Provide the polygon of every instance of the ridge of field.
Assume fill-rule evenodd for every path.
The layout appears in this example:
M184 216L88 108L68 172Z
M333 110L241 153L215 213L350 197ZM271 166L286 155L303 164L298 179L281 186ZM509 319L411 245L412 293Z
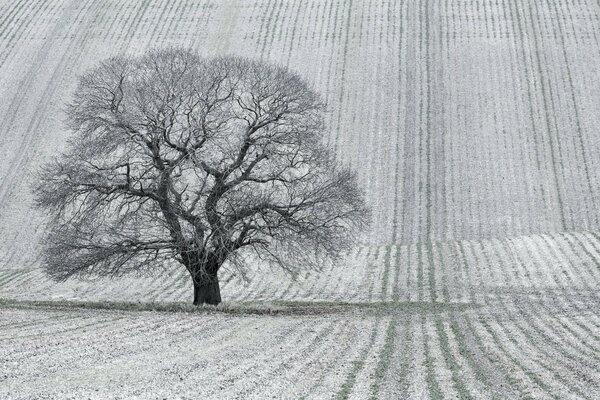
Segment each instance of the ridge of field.
M329 141L342 161L356 167L373 213L373 230L364 237L364 244L409 243L498 237L565 231L600 230L600 96L597 66L600 60L600 4L589 0L499 1L493 0L447 1L338 1L210 1L158 1L0 0L0 237L1 267L30 268L39 265L38 240L44 229L42 214L31 209L30 182L41 165L64 147L68 134L64 129L62 109L72 93L77 75L103 58L122 52L141 54L146 48L175 45L195 47L204 55L231 54L244 55L287 65L310 81L328 102Z
M600 297L597 288L600 281L600 235L592 232L573 232L475 241L421 242L410 245L392 245L359 248L348 255L346 263L326 265L320 270L308 270L292 276L277 269L257 268L249 273L245 280L224 270L220 278L223 298L230 302L300 301L361 303L410 302L434 302L440 299L457 304L480 304L511 299L527 299L541 302L552 296L558 296L566 301L597 301ZM58 283L53 281L38 268L5 268L0 270L0 298L20 300L66 300L164 302L189 302L192 294L191 278L183 267L175 266L143 275L127 275L116 278L73 279Z
M313 307L315 312L271 316L90 310L41 306L0 301L0 397L19 399L50 398L176 398L215 397L238 399L280 398L349 399L423 398L496 399L596 399L600 394L600 327L598 282L600 277L600 235L587 232L524 236L474 241L433 242L359 249L343 274L334 268L310 275L287 287L278 275L259 275L245 289L233 280L225 280L223 295L242 304L259 304L263 301L284 300L291 306ZM127 278L119 291L111 284L82 285L68 282L60 295L93 299L129 299L132 293L142 301L189 300L188 281L172 275L170 282L160 277L153 281ZM61 293L53 283L33 284L40 273L36 270L22 275L6 273L1 277L0 297L43 298ZM364 302L372 307L335 307L345 302ZM181 286L166 283L180 280Z

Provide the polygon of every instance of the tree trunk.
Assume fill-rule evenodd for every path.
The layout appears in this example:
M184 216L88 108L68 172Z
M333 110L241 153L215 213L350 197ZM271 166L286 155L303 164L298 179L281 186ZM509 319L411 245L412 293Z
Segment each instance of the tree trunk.
M221 301L220 288L217 273L200 276L193 280L194 294L193 305L199 305L203 304L218 305Z

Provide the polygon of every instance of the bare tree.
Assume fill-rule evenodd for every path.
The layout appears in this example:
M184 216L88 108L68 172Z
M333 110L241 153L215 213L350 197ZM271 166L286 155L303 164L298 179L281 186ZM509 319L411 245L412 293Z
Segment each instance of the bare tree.
M45 246L45 269L56 281L83 274L115 275L152 268L176 260L190 272L194 289L194 304L218 304L221 300L217 271L225 264L241 272L252 262L274 263L289 270L317 265L324 259L330 259L352 244L355 232L367 223L367 210L353 172L336 164L331 152L324 145L324 107L318 95L297 75L284 68L236 57L205 59L188 49L153 50L140 57L112 57L83 75L67 110L69 126L73 133L68 151L45 167L35 187L37 206L50 211L52 217Z

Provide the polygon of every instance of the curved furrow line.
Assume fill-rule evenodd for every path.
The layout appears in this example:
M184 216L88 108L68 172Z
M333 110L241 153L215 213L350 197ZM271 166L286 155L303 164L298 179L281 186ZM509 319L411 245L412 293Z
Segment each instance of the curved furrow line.
M37 284L35 277L40 274L34 269L24 269L22 270L17 270L18 272L13 273L12 278L9 278L0 283L0 292L7 293L10 297L14 294L19 294L26 295L28 294L26 285Z
M25 149L31 148L32 141L44 132L39 128L47 111L54 103L50 100L65 79L64 71L67 66L83 52L83 46L91 30L83 24L78 24L76 28L77 35L75 35L79 40L70 42L65 53L69 55L62 57L53 71L49 83L45 87L38 101L36 109L36 116L30 120L23 136L14 151L15 157L11 163L11 167L0 183L0 203L5 202L10 190L14 188L14 182L18 175L32 159L32 152ZM47 64L41 61L48 59L53 42L43 47L36 57L34 65L28 74L29 78L25 82L19 96L10 103L15 106L15 111L22 108L31 94L32 88L35 82L35 76L40 74L41 68ZM69 14L63 14L50 36L55 38L65 27L69 18ZM9 130L19 113L15 112L9 118L6 126ZM89 2L81 9L91 7L93 3ZM98 3L95 3L95 10L98 10ZM72 31L71 27L67 31ZM81 35L82 31L86 33Z
M13 351L4 352L3 357L9 360L4 366L7 370L5 373L11 372L13 378L18 377L20 373L16 366L22 364L24 369L28 366L23 361L33 362L37 358L41 358L45 357L54 350L59 350L56 354L64 355L64 351L60 351L62 346L66 344L67 339L70 347L73 340L77 341L82 331L88 328L91 329L113 328L115 322L123 317L113 317L101 319L96 319L89 323L83 324L77 324L58 331L54 332L55 335L68 335L65 337L56 338L52 343L45 342L46 336L40 337L39 333L27 336L12 338L5 340L6 345L11 347ZM23 346L17 347L22 339L27 339L27 346Z
M366 357L360 363L356 365L356 372L353 377L354 383L348 397L350 399L360 400L365 399L372 398L379 374L385 373L386 364L389 360L390 355L392 348L392 341L396 323L394 316L390 317L385 317L381 318L383 325L379 329Z
M36 0L18 0L18 2L11 7L11 11L5 14L5 18L0 21L0 39L7 39L11 34L13 29L18 28L19 24L15 23L20 19L22 19L25 15L30 14L30 9L37 5ZM11 29L7 33L7 28Z
M589 258L593 265L588 267L588 272L596 281L600 280L600 243L597 242L600 238L595 232L583 233L573 232L568 235L563 233L559 235L563 237L568 241L573 254L580 258L582 257L581 253L575 251L573 240L579 244L579 249ZM592 251L588 248L591 247ZM578 236L584 236L582 238Z
M484 319L478 321L475 329L479 330L484 341L495 344L495 346L505 359L508 364L512 364L518 368L518 372L510 370L511 380L514 385L521 384L518 381L524 380L528 382L525 386L520 388L522 398L547 398L562 399L555 392L557 386L550 387L547 380L541 380L540 375L539 366L532 366L528 360L521 360L513 355L523 351L516 345L511 343L511 337L501 329L504 325L495 323L496 329L500 329L502 333L498 334L492 325Z
M539 284L531 277L540 276L541 272L545 270L543 267L545 261L535 264L538 257L536 248L529 247L525 249L526 253L532 255L532 269L537 272L532 273L525 262L521 257L519 251L512 252L507 247L505 250L514 257L517 264L522 267L525 272L524 276L531 282L532 286L536 288L536 293L542 293L542 299L548 299L540 290L548 284L546 283ZM539 308L543 315L556 315L556 310L552 308L545 302L529 302L528 304L516 305L517 310L529 321L537 321L537 313L531 311L532 308ZM557 332L555 327L549 327L550 322L555 320L552 318L544 317L542 326L535 324L525 324L523 329L527 330L533 326L534 328L534 334L542 336L547 339L551 336L555 336ZM568 315L572 312L565 308L565 303L553 295L554 290L548 291L552 295L552 299L556 306L554 307L561 307L561 313ZM556 284L561 287L559 282L555 280ZM571 331L568 337L575 332ZM517 246L513 242L512 246ZM554 274L551 278L555 278Z
M0 273L0 289L1 289L9 283L20 277L22 275L26 274L31 271L19 269L2 269Z
M335 262L330 263L326 277L321 274L317 274L322 286L318 293L324 293L320 298L330 301L346 301L351 300L355 301L357 296L361 294L356 288L360 281L359 276L361 271L356 268L360 263L358 257L353 257L348 254L342 257L353 260L346 263L345 268L338 268Z
M297 43L296 41L298 28L303 26L304 19L309 15L312 10L314 6L314 2L311 2L311 10L303 12L304 11L302 6L306 6L306 3L302 1L296 0L297 5L294 12L292 13L295 17L288 28L288 32L286 32L286 40L289 35L289 44L285 46L287 49L287 56L286 61L282 63L289 68L291 67L290 63L292 55L294 52L294 48ZM289 33L289 29L291 29L291 34Z
M570 316L573 312L572 308L574 308L576 313L582 312L581 308L576 304L578 302L568 301L573 298L569 296L565 289L565 286L559 283L554 274L552 274L552 277L560 289L563 294L563 297L558 298L551 289L550 293L555 307L560 310L560 314ZM568 331L566 337L573 337L579 341L583 345L595 351L595 346L588 346L585 338L586 334L580 334L557 318L553 318L551 319L545 319L546 324L553 322L559 323L560 329ZM532 258L533 265L536 266L537 261L538 270L549 272L544 267L546 260L539 258L536 249L530 247L528 254L537 256ZM556 325L546 330L548 333L548 337L554 337L558 333ZM547 308L545 301L542 308L550 315L557 315L554 309ZM590 356L584 349L576 349L574 355L581 354L588 356ZM564 344L556 346L560 348L564 348ZM527 243L527 237L522 240ZM535 314L531 315L535 318Z
M170 265L166 266L159 271L151 272L147 275L143 275L136 279L141 282L147 282L147 288L139 295L151 302L162 302L167 300L177 287L177 279L176 278L179 272L179 268L183 269L183 266L175 265L177 266Z
M162 42L160 43L168 42L170 30L174 26L181 20L181 13L180 9L185 3L185 1L179 0L177 1L169 1L170 7L168 11L166 11L166 15L161 15L161 23L156 25L159 27L156 33L155 39L152 41Z
M454 318L450 326L453 336L456 338L459 352L466 358L467 362L471 367L476 378L490 395L489 398L525 398L526 389L522 381L518 381L514 375L512 367L502 362L498 354L498 349L494 349L489 343L485 342L481 335L477 332L472 322L478 318L485 318L487 317L474 315L468 316L461 315Z
M2 338L8 342L14 342L25 341L40 342L39 346L59 346L77 338L81 331L85 331L85 328L94 327L94 333L102 332L96 328L101 328L116 329L115 321L123 320L125 316L121 315L116 316L105 312L99 315L95 315L91 313L88 315L84 314L79 311L72 312L78 315L78 319L67 320L70 324L62 322L59 324L52 324L48 326L38 326L36 331L26 334L22 334L17 336ZM28 347L23 349L13 349L12 355L18 354L23 356L22 358L33 356L33 350ZM134 321L141 326L146 322L142 320L138 321ZM47 328L57 328L49 332ZM38 310L28 310L28 312L35 312ZM58 314L61 311L52 311ZM136 328L135 324L132 328Z
M490 375L496 380L500 379L510 383L507 387L519 393L519 397L526 399L531 398L530 387L525 384L526 379L518 379L527 375L520 364L510 357L502 346L489 346L492 342L487 340L478 330L473 322L477 320L483 320L490 317L486 312L477 312L474 316L468 317L463 315L457 322L462 331L465 332L471 343L476 343L479 352L475 354L481 354L480 363L485 364L489 363L490 367L486 370L493 372ZM475 288L473 281L473 275L469 272L474 268L470 268L464 248L461 244L455 248L451 248L455 252L455 256L468 278L469 296L472 303L476 299ZM502 377L497 377L496 373L498 369L502 371Z
M484 318L481 314L485 315L485 311L474 314L457 316L453 319L451 327L454 334L461 343L461 337L469 347L468 351L465 347L464 352L470 355L466 361L473 365L473 369L479 381L489 388L488 381L491 381L492 391L501 393L501 397L512 397L517 390L522 398L526 398L525 390L521 383L514 378L510 369L500 361L496 353L491 353L489 344L485 344L482 338L475 329L471 320L478 318ZM458 279L464 284L454 286L462 288L467 292L460 295L461 301L468 296L473 303L476 297L475 287L472 281L469 266L464 248L455 245L448 248L456 266L454 272L460 271L461 275ZM501 370L501 376L498 376L498 370Z
M365 365L365 361L375 345L380 331L379 327L380 327L382 320L378 316L375 321L369 335L368 340L363 341L364 345L359 354L355 354L356 357L350 362L352 366L347 372L345 376L344 381L336 393L335 397L339 400L345 400L349 398L355 386L357 376L364 367Z
M336 340L334 335L339 330L338 320L329 319L318 325L313 322L310 328L305 327L299 328L302 341L284 340L286 345L278 347L271 355L266 351L258 358L248 360L249 370L256 365L266 366L255 372L251 383L242 387L233 387L231 391L224 391L219 394L226 397L230 394L233 398L240 397L260 397L261 393L269 392L272 396L279 391L287 389L292 376L297 380L299 370L314 362L321 353ZM241 376L245 375L244 363L243 361L235 375Z
M92 371L96 369L105 369L104 374L95 381L98 388L107 375L105 370L109 369L114 373L118 373L116 366L126 367L125 363L132 362L140 358L147 360L149 352L153 352L157 349L171 349L174 338L188 339L186 345L191 345L188 336L190 329L198 329L197 325L190 327L190 322L188 318L167 318L175 320L175 324L165 325L163 318L153 318L151 322L145 321L155 327L139 332L126 325L118 328L119 332L124 331L117 336L110 335L110 331L101 333L102 337L98 338L94 335L88 338L90 345L85 345L85 338L77 338L73 346L73 339L69 343L69 350L76 348L79 352L63 351L51 353L51 358L47 358L48 353L41 353L38 358L37 364L45 367L34 372L35 380L31 381L28 387L30 391L45 386L45 381L53 376L47 373L59 368L64 379L75 380L80 379L81 371ZM203 342L214 347L214 343L220 343L225 342L226 332L221 325L224 321L208 317L214 321L201 328L208 335ZM137 368L137 372L141 374L145 370ZM99 359L103 360L103 364L96 364ZM77 339L82 341L81 346L77 344ZM161 363L156 367L161 368L165 363ZM129 324L130 320L124 320L125 324ZM198 337L198 332L194 332L194 336ZM230 332L236 333L236 328ZM165 359L171 361L174 357ZM165 347L167 342L172 344ZM58 355L62 359L55 359Z
M453 374L460 376L466 387L466 392L472 393L474 398L479 399L496 399L516 397L516 394L505 379L501 376L498 376L498 372L491 362L483 357L483 351L468 333L456 322L461 318L456 314L452 314L449 319L443 323L443 333L447 338L448 353L452 355L455 364Z
M520 304L518 300L513 300L511 307L520 314L521 318L514 318L512 310L508 315L510 319L511 323L508 327L504 325L500 325L504 331L509 340L517 346L527 346L521 341L517 341L519 337L536 351L529 351L527 359L535 359L536 363L553 375L554 379L560 382L569 390L574 391L579 390L564 379L563 374L556 371L555 366L552 362L557 356L557 354L550 355L549 351L554 350L559 352L561 359L573 368L579 364L577 360L560 346L547 346L551 343L556 343L551 337L555 336L557 332L552 330L548 331L548 326L547 322L554 314L551 309L545 306L540 307L540 312L534 313L530 310L533 304L529 303ZM533 274L529 272L525 264L520 257L518 251L511 252L510 248L500 245L507 253L507 259L510 259L511 255L515 258L517 264L525 271L524 276L531 277ZM539 313L544 316L543 321L545 323L539 324L536 317ZM528 278L534 287L539 286L536 282ZM537 356L536 353L540 353L547 357ZM499 259L503 259L502 253L500 253ZM507 329L514 326L516 329L511 330ZM528 321L524 324L522 321ZM566 360L570 360L571 364Z
M5 353L5 355L27 354L21 358L28 357L29 352L33 351L30 347L40 342L45 341L48 335L46 331L50 328L54 329L50 334L58 336L54 340L61 344L64 339L59 335L68 334L76 335L78 330L82 328L95 327L93 328L103 327L105 322L110 321L110 322L118 320L119 317L107 317L99 321L97 317L82 318L62 320L58 319L58 322L46 325L36 324L29 329L24 330L17 335L1 337L1 341L15 347L21 342L27 342L32 344L28 348L20 349L11 348L12 352Z
M510 362L515 364L520 368L530 381L549 396L554 398L558 398L555 393L557 386L550 387L552 379L542 379L540 375L546 377L549 370L548 365L538 358L532 359L533 348L527 343L518 343L514 337L522 333L523 328L515 316L514 304L505 302L501 296L498 301L489 305L497 309L504 311L489 322L487 317L479 321L485 328L501 351L505 354ZM475 264L478 270L478 264L492 266L494 265L488 256L486 249L482 243L478 243L482 251L475 258ZM513 346L518 346L520 345L527 349L528 357L523 358L520 352L515 352ZM500 264L499 270L504 271L503 264L503 259L501 255L497 258ZM485 263L480 263L480 257L484 257ZM565 388L561 386L557 389L561 391ZM503 279L508 283L508 276ZM535 346L535 342L531 341L531 345ZM493 255L498 255L494 251ZM505 313L504 317L500 316Z
M173 6L174 2L170 1L164 1L163 4L150 2L151 5L148 14L139 27L139 39L142 44L138 48L134 48L133 51L139 54L149 47L155 45L155 36L157 32L157 26L159 27L163 25L154 21L156 19L161 20L164 16L169 5ZM127 47L128 51L131 50L130 46ZM153 8L155 12L151 12ZM162 43L159 40L158 43Z
M292 395L297 398L310 396L314 396L314 389L321 389L323 385L322 381L317 384L313 380L324 378L326 373L326 369L332 364L327 364L327 360L336 360L340 362L338 343L348 343L347 335L351 332L357 332L351 328L349 319L342 321L337 321L331 333L327 332L325 340L319 339L314 341L312 347L318 346L318 348L313 349L308 349L299 357L305 357L301 360L295 360L292 367L285 371L284 376L277 376L277 381L282 382L279 392L274 388L270 388L269 392L281 398ZM289 383L301 381L300 388L294 388L294 394L290 393ZM342 351L344 352L348 351L349 346L346 345ZM291 359L286 363L289 367Z
M320 360L316 361L316 367L319 368L320 373L307 377L306 392L301 398L305 398L309 395L314 398L326 397L337 391L341 386L340 379L347 376L349 368L354 365L346 361L356 358L357 354L361 349L355 344L360 343L366 343L368 338L368 330L361 325L362 321L356 322L349 319L344 326L344 331L340 334L338 342L342 347L330 346L329 353L324 354Z
M423 353L424 361L426 387L425 387L428 398L434 400L443 399L444 391L453 392L455 399L458 395L452 390L450 384L447 383L449 380L448 376L442 376L442 384L440 384L439 376L436 373L436 369L434 364L435 360L435 356L432 353L432 348L430 340L431 335L428 331L427 327L429 322L427 315L421 315L421 330L423 337L423 344L424 348ZM433 349L435 352L435 347Z
M288 353L295 353L291 349L301 343L300 338L306 333L300 328L304 321L285 319L269 319L268 321L262 320L260 328L254 329L258 332L252 332L251 339L242 340L238 337L232 337L231 342L219 352L219 362L207 371L201 368L210 358L202 359L198 362L179 367L180 375L188 386L190 381L203 382L202 389L205 395L211 396L217 393L222 393L226 387L231 387L231 391L238 391L248 385L252 385L253 381L244 381L243 377L251 373L254 375L262 372L262 368L257 370L256 365L262 365L268 360L272 360L274 356ZM239 382L241 388L229 385L228 382ZM318 335L309 335L314 339ZM203 358L210 355L203 354ZM268 339L264 338L266 333ZM266 345L265 340L270 346Z
M466 382L464 371L459 370L457 360L452 353L450 349L449 339L444 330L443 323L443 317L436 315L432 315L430 322L430 327L433 345L433 354L437 368L436 375L445 398L447 397L468 400L473 400L477 398L476 395Z
M543 184L544 180L540 178L543 170L540 151L543 147L539 145L538 136L538 129L534 119L535 114L532 84L528 68L529 60L528 54L523 43L528 43L529 39L526 34L521 15L519 11L519 4L515 1L509 1L508 3L510 18L512 22L512 27L514 34L514 39L520 38L520 43L515 43L515 47L520 49L520 57L516 58L523 60L522 71L525 71L525 83L527 95L527 103L529 107L529 120L533 133L533 146L538 173L538 178L530 182L539 182L540 187L539 191L546 208L551 207L546 191ZM562 225L563 229L565 229L564 217L561 217ZM517 74L517 71L513 70L514 74Z
M567 362L563 354L559 355L550 352L554 349L546 343L542 345L538 343L546 338L544 334L540 334L540 329L533 328L529 328L528 324L517 322L513 324L498 325L496 333L507 338L503 341L509 346L514 348L515 354L526 354L526 356L517 357L526 365L531 364L531 370L535 372L539 379L543 381L546 386L553 387L551 394L553 397L558 396L558 398L594 398L585 394L590 389L580 385L581 381L581 377L577 375L570 373L569 368L573 368L577 365ZM557 369L557 360L559 365L563 366L567 366L567 371Z
M586 151L588 147L585 142L580 117L581 111L575 95L575 87L573 81L573 74L572 74L566 45L565 36L566 27L561 24L561 18L556 19L559 32L560 44L562 56L564 60L564 65L567 73L568 89L570 95L570 99L572 103L579 147L581 154L585 178L589 191L590 196L587 215L595 217L596 226L600 226L598 215L589 209L598 209L598 205L596 201L594 186L591 181L589 157ZM550 1L557 15L561 15L556 0ZM581 194L585 195L585 192Z
M543 369L539 374L543 374L549 377L547 381L560 383L558 395L562 398L572 397L581 398L594 398L588 394L590 388L581 384L584 378L578 373L572 372L581 366L576 362L570 361L565 357L564 352L557 354L556 351L557 347L553 346L545 341L542 346L539 342L547 339L548 336L540 332L542 328L534 327L530 327L528 323L517 323L508 325L503 325L502 330L509 341L514 344L515 348L527 354L526 359L533 361ZM557 364L567 368L557 369ZM509 329L514 326L516 329ZM529 318L528 322L532 322Z
M400 388L402 397L400 398L427 398L427 383L426 379L427 373L426 369L425 348L422 324L422 320L420 315L415 314L411 319L410 326L412 329L409 335L411 339L410 346L402 345L412 350L407 357L409 359L402 361L407 361L407 366L403 381L407 384Z
M15 316L14 314L24 312L20 309L4 309L0 316L8 319L5 321L0 320L0 326L2 329L2 335L0 335L0 341L8 340L12 340L16 337L21 338L30 335L33 337L35 332L39 334L40 328L42 327L47 331L51 331L57 327L61 326L66 323L77 320L81 323L82 319L80 315L74 314L55 315L54 313L49 313L41 318L32 319L30 318L26 321L18 322L14 322ZM83 321L87 320L83 317Z
M461 398L497 398L492 393L490 387L490 381L487 374L481 372L479 363L475 359L474 354L465 340L465 336L460 330L456 322L458 317L457 313L451 313L444 319L437 317L435 323L440 342L444 347L443 351L446 362L452 373L452 381ZM439 282L441 286L441 297L444 303L449 303L452 301L449 294L447 286L449 276L442 252L442 246L436 246L438 253L438 257L434 257L431 261L440 265ZM498 385L492 389L497 390L502 385Z
M12 353L21 356L17 358L11 355L11 361L17 361L28 358L34 359L47 357L50 353L53 357L74 357L74 359L61 359L60 365L55 368L61 368L80 359L93 362L90 355L99 350L103 352L107 347L107 342L112 342L110 346L110 353L103 357L115 358L128 355L134 356L136 354L145 352L157 345L157 340L168 341L176 337L180 340L189 336L189 320L185 318L174 318L175 322L167 325L163 320L153 318L145 319L141 316L133 320L125 318L126 314L122 313L121 315L86 325L75 326L65 331L53 332L53 336L59 336L50 338L45 334L41 339L40 348L48 349L47 352L27 351ZM63 350L65 346L78 349L77 354L72 354ZM141 337L148 337L140 349L136 340ZM93 327L90 334L82 335L89 327ZM217 321L211 328L216 330L221 321ZM136 346L134 350L128 350L127 346L132 344ZM39 373L51 372L47 369ZM70 335L64 336L65 332ZM107 316L112 314L106 312Z
M191 278L188 272L182 268L178 268L174 280L170 283L171 291L165 290L165 295L162 301L179 301L192 296L192 289Z
M31 9L26 10L20 16L27 15L27 20L12 24L12 29L7 32L4 37L5 44L0 52L0 68L4 67L9 61L13 61L16 57L16 54L13 54L13 50L19 49L16 45L25 41L20 39L28 39L31 34L35 32L34 29L39 29L49 26L46 24L40 23L32 24L33 21L38 21L40 16L54 15L54 11L62 6L61 2L57 3L49 1L47 2L42 2L41 6L36 3L31 4L32 7L37 6L32 13ZM11 58L11 54L14 56Z
M515 342L514 335L520 333L521 325L514 331L514 327L518 322L514 315L515 312L511 304L504 302L500 296L499 303L491 303L491 306L504 310L489 322L487 317L478 318L478 323L484 328L486 332L481 332L481 338L485 335L490 335L483 341L489 341L490 337L498 349L509 363L517 366L531 384L551 397L558 398L554 391L557 389L549 386L548 380L542 380L539 375L546 372L540 369L548 366L538 360L532 360L528 358L522 359L520 351L514 351ZM481 255L485 258L486 262L484 265L492 266L493 264L488 257L484 247L480 244L482 250ZM513 374L509 379L513 385L516 383L515 376L520 374ZM525 395L533 388L528 384ZM476 256L474 265L479 269L477 266L479 263ZM497 319L504 313L503 320ZM510 280L505 275L505 282ZM498 259L502 263L502 256ZM503 272L506 268L500 268Z
M378 361L375 369L370 387L370 399L378 400L380 390L383 380L388 374L396 341L398 320L394 315L391 319L387 329L384 342L381 348L381 352L378 356Z
M396 398L401 399L408 398L410 365L414 350L412 346L414 338L413 339L415 320L414 314L402 319L395 317L395 324L392 334L389 353L384 353L380 360L380 365L382 365L382 372L376 376L377 380L371 388L371 398ZM398 330L398 324L402 330L400 334Z
M13 293L18 293L31 287L31 284L37 286L40 280L50 280L47 276L42 274L42 271L38 267L33 264L23 268L24 273L20 277L11 282L10 288L3 288L8 289Z
M4 37L4 32L7 26L11 25L11 23L14 19L16 15L18 15L21 10L27 5L27 0L17 0L16 4L12 3L9 12L4 12L0 15L4 15L0 20L0 28L2 29L0 32L0 37ZM9 7L8 6L4 6L0 8L3 10Z
M268 286L266 283L268 279L265 273L258 273L251 277L251 280L248 285L244 282L239 282L240 287L237 288L238 294L234 298L238 301L247 301L255 299L257 293L260 293L259 290L267 290Z
M538 363L534 363L530 360L519 357L520 352L515 352L510 341L514 340L513 335L504 331L507 321L498 320L498 313L495 318L479 317L475 323L475 328L478 332L478 336L481 337L483 342L494 343L497 349L500 353L504 363L512 364L518 371L513 372L509 380L513 385L517 383L515 377L524 378L529 382L525 387L525 393L520 394L527 397L532 387L536 387L550 397L557 398L548 382L543 380L539 376L541 367ZM484 247L478 243L483 251L475 251L475 248L470 246L473 259L471 263L478 275L478 287L485 288L485 284L480 271L480 265L486 265L490 267L494 265L488 257ZM497 308L507 317L511 326L515 325L517 322L514 316L515 311L508 307L509 305L499 298L497 303L491 303L484 298L483 302L490 308ZM504 335L499 334L493 327L502 330ZM485 258L485 263L480 262L480 257ZM500 256L498 261L503 262ZM508 343L502 339L508 339ZM521 387L519 391L524 390ZM504 280L508 280L507 276ZM499 268L504 271L505 269Z
M128 25L127 29L122 36L123 37L120 48L119 46L120 51L124 51L130 47L136 40L136 35L148 10L148 7L152 0L141 0L137 9L130 22L128 17L127 21ZM130 38L130 41L125 41L124 38Z
M392 234L391 239L392 243L396 243L400 242L397 234L402 234L399 226L399 213L404 213L398 194L401 189L401 183L404 179L405 170L401 165L401 154L404 154L404 142L402 139L402 108L407 106L403 90L397 90L397 99L396 97L397 108L395 114L397 118L396 126L398 131L395 136L395 154L396 159L394 163L394 190L393 205ZM397 17L399 28L397 49L398 47L398 73L397 78L398 84L398 88L402 88L407 84L405 75L402 66L403 57L402 53L404 41L403 39L405 25L404 20L404 14L405 0L399 0L399 9Z
M597 300L593 305L585 301L586 307L585 308L579 303L580 291L573 281L573 277L579 278L585 286L585 293L594 294L596 286L590 282L599 282L596 277L583 276L583 268L578 268L579 274L569 274L562 272L567 277L568 281L566 285L562 285L562 289L565 297L569 299L569 303L561 302L563 309L567 305L573 304L577 314L594 314L597 309ZM582 261L581 266L589 265L580 258L580 252L574 252L572 257L562 257L566 254L564 246L560 246L562 241L555 238L554 243L557 247L551 245L546 236L542 236L541 239L550 252L554 254L554 259L564 268L569 265L573 265L573 260L578 259ZM592 331L598 331L599 325L591 318L588 323L584 324L576 320L576 328L581 333L575 334L581 341L586 341L591 338L595 342L594 347L600 346L599 334ZM590 275L595 275L595 271L593 267L589 266L585 268L585 272ZM568 246L573 245L570 235L564 236L568 242ZM586 251L583 247L583 243L580 242L581 250ZM568 328L570 332L572 328Z
M114 41L114 35L117 31L122 33L124 31L123 27L126 25L126 21L131 17L133 13L129 12L129 10L126 11L126 7L129 8L132 6L127 4L127 2L122 2L118 8L112 7L114 10L109 21L108 26L103 27L104 34L101 39L106 41L106 40L110 39Z
M48 298L48 294L53 292L51 291L56 288L56 284L48 280L48 278L44 275L40 269L33 269L31 273L33 278L21 282L18 287L14 286L2 288L3 296L16 299L23 298Z
M435 316L433 321L434 335L438 345L434 347L439 354L438 359L443 359L447 374L445 378L448 386L451 381L452 389L456 392L456 396L461 399L473 399L473 394L465 382L463 375L459 372L459 368L456 359L450 350L449 339L444 329L444 325L440 316ZM441 275L436 272L436 265L434 261L433 248L433 244L428 241L427 252L430 296L433 303L438 302L438 295L436 291L436 275ZM445 395L450 392L444 390ZM443 277L440 283L443 284ZM446 296L440 294L442 298Z

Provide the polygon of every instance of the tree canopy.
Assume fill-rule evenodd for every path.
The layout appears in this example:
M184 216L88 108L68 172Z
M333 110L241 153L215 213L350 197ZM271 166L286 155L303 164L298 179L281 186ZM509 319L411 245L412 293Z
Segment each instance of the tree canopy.
M118 56L105 60L82 76L67 111L68 126L72 132L68 150L46 165L35 188L36 205L51 212L52 218L45 244L45 268L54 279L61 280L80 274L116 275L142 269L146 270L174 261L181 263L189 272L194 284L194 304L220 302L217 272L225 264L243 273L249 264L257 262L273 263L289 270L314 266L350 247L357 232L368 223L368 212L354 172L339 164L325 144L324 104L318 94L299 76L282 67L237 57L204 58L187 49L151 50L140 57Z

